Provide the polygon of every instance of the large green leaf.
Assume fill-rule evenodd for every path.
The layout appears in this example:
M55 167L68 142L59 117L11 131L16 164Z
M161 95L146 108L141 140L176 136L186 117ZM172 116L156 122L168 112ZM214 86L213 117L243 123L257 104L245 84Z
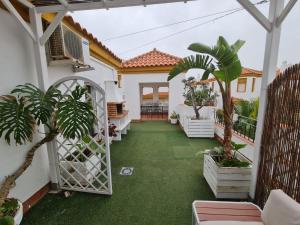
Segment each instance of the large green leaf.
M76 138L80 138L89 133L93 126L95 116L94 116L92 107L86 102L84 102L84 95L87 91L79 86L77 86L71 95L65 96L58 104L56 115L57 125L59 130L65 138L69 138L73 139Z
M170 80L179 74L187 71L191 69L198 69L209 70L211 67L211 63L213 59L210 56L206 55L201 55L197 54L196 56L192 56L194 55L185 58L178 63L170 72L168 78L168 80Z
M241 40L236 41L233 45L229 45L224 37L220 36L217 41L217 44L211 48L203 44L199 43L190 44L189 49L199 53L204 54L211 56L214 60L217 67L217 69L214 74L219 79L225 82L230 82L235 79L239 77L242 70L241 64L237 54L238 50L243 46L245 42Z
M230 47L230 46L227 41L223 36L219 36L218 40L217 41L217 46L220 48L229 49Z
M204 44L200 43L195 43L191 44L188 48L188 50L189 50L203 54L206 54L211 55L212 48Z
M28 105L27 106L24 97L18 98L14 96L6 95L0 97L0 137L3 133L5 139L8 144L10 144L10 139L12 134L16 144L22 144L28 141L31 141L35 126L35 121L33 115L32 115Z
M34 116L37 121L38 126L40 123L47 124L51 116L52 112L53 112L58 101L61 97L61 95L60 91L55 88L51 86L45 93L41 90L35 86L31 84L27 84L23 85L19 85L11 92L25 97L27 103L30 110Z
M231 47L234 52L237 53L240 49L245 43L245 41L241 40L237 40Z

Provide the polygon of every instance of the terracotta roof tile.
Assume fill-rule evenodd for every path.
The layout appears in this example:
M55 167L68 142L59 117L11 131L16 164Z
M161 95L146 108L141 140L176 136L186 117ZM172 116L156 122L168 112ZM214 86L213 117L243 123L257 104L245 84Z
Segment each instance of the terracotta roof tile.
M165 66L172 66L177 64L181 59L181 58L162 52L157 50L158 49L154 49L151 51L133 58L125 61L122 63L122 67L125 68L142 67L146 67Z
M255 70L250 68L242 68L241 78L242 77L246 77L250 76L251 78L251 76L260 77L262 76L262 71ZM214 78L208 78L210 79L198 81L197 83L201 84L199 83L205 84L216 81L216 79Z
M248 75L252 76L250 75L262 76L262 71L254 70L256 69L247 68L243 68L242 71L241 76L248 76L246 75L250 76Z

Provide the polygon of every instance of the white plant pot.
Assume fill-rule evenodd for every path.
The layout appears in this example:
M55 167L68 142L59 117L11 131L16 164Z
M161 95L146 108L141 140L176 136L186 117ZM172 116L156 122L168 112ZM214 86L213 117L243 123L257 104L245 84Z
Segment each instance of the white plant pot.
M14 225L20 225L21 222L23 217L23 206L21 202L19 201L18 200L19 209L17 211L15 216L14 217Z
M193 137L210 138L214 137L214 120L208 119L202 119L198 120L189 118L185 117L187 118L183 118L180 122L182 126L184 131L188 137Z
M214 194L216 198L221 199L247 199L248 197L251 180L251 166L247 167L240 168L234 167L222 167L218 166L210 154L204 154L204 163L203 174L206 180ZM240 160L249 161L245 157L238 153L237 156Z
M177 124L178 119L177 121L177 119L172 119L171 117L170 122L171 120L171 124Z
M68 173L62 169L61 174L64 178L70 180L68 181L75 184L77 180L78 181L82 184L86 185L89 181L90 182L92 183L97 175L97 174L101 169L101 154L97 154L99 155L91 155L89 159L84 162L62 161L61 162L61 166L62 166L73 175L71 176ZM74 180L75 177L76 181ZM72 176L74 177L73 179Z

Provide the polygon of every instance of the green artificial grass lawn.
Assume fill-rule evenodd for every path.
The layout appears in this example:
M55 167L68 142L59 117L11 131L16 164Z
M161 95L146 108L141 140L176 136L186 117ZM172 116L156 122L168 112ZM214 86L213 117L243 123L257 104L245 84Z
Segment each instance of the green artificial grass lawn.
M203 155L195 153L218 145L214 139L188 139L178 126L171 125L166 122L155 121L132 124L132 128L121 142L114 142L111 146L112 178L113 186L113 196L107 196L83 193L75 193L69 198L65 198L60 195L49 194L25 215L22 225L190 225L192 216L192 201L197 200L215 199L202 175ZM135 168L132 176L119 176L120 169L127 166Z

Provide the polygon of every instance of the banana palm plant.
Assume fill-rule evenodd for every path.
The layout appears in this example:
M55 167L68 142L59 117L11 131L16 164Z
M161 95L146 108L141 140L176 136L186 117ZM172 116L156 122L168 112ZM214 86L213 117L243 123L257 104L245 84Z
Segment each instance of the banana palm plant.
M16 145L21 145L32 141L33 136L36 132L39 125L44 125L46 128L46 133L44 137L30 148L22 164L11 174L6 177L0 188L0 208L4 203L9 193L10 189L14 186L16 181L32 163L35 153L39 147L48 142L51 142L58 134L62 134L66 138L74 139L75 138L80 138L89 133L92 129L95 117L92 108L88 102L84 101L84 96L86 92L85 88L78 86L69 94L62 95L60 91L51 86L45 93L32 84L18 85L9 95L0 96L0 137L4 136L5 141L10 145L12 138ZM0 217L3 216L0 210Z
M231 45L226 41L224 37L220 36L215 46L211 47L200 43L191 44L188 49L198 53L187 57L182 60L173 68L169 74L168 80L170 80L177 75L190 69L202 69L204 72L201 79L204 80L208 79L209 75L212 74L216 79L219 86L222 97L224 114L224 122L225 126L224 131L224 152L227 159L231 159L233 156L232 151L233 147L231 143L232 136L233 116L233 103L231 95L231 82L239 77L242 71L241 63L237 54L240 48L244 45L245 41L239 40Z

